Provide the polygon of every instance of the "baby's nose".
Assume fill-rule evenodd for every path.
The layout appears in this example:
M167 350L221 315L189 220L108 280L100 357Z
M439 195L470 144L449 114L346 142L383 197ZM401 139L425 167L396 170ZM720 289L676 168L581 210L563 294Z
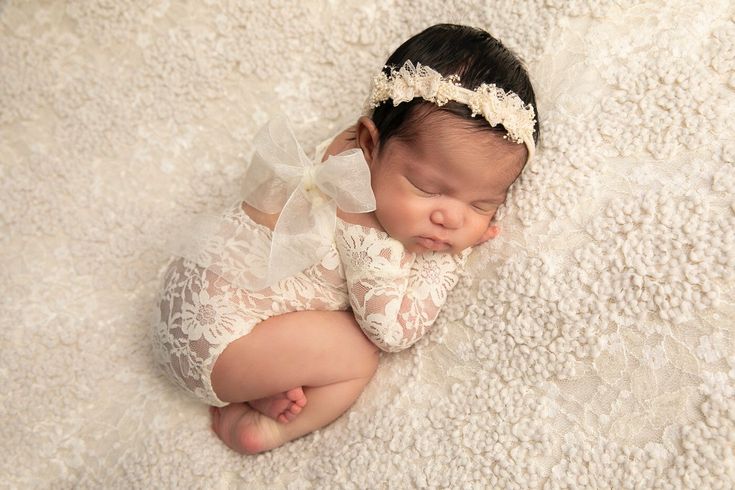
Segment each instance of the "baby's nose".
M456 229L461 227L463 219L462 217L462 213L457 210L447 208L434 210L431 215L431 221L435 224L451 229Z

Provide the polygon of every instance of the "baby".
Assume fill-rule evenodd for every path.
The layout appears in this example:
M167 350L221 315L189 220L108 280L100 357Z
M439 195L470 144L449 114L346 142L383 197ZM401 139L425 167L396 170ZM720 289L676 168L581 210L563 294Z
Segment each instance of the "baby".
M487 32L464 26L443 24L430 27L406 41L389 57L383 70L374 80L367 114L331 141L316 163L306 161L289 128L272 124L256 141L257 152L248 170L245 198L219 219L197 250L174 257L166 269L154 333L155 355L167 374L187 392L211 405L213 431L229 448L248 455L272 449L333 422L352 405L376 372L380 351L398 351L409 347L429 331L472 248L498 235L493 218L511 186L533 155L538 135L534 92L522 62Z

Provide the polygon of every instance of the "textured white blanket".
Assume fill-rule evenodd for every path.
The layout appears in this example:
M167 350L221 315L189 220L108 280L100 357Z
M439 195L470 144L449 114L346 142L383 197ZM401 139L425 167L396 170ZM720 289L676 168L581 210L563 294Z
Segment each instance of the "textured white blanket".
M0 0L0 376L0 485L15 488L563 488L714 488L735 486L735 8L729 0L636 2L628 0L444 1L332 0L284 1ZM502 215L502 235L472 257L472 273L454 291L432 334L404 353L383 356L378 373L352 410L330 426L268 453L249 458L232 453L211 433L207 408L186 398L154 367L148 334L159 269L166 257L163 242L187 212L216 211L234 200L254 132L277 110L287 109L302 141L311 146L357 116L371 76L402 39L441 20L478 25L495 34L527 61L539 99L543 139L536 163L515 187Z

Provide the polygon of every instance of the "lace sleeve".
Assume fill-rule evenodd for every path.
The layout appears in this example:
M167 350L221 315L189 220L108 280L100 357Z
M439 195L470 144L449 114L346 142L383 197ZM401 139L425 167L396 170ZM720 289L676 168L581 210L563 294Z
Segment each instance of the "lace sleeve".
M377 230L356 226L340 229L336 235L336 244L344 267L350 302L356 320L369 339L384 351L395 352L408 348L421 338L433 324L450 291L458 281L457 269L463 265L469 252L453 255L439 253L415 254L406 251L400 242Z

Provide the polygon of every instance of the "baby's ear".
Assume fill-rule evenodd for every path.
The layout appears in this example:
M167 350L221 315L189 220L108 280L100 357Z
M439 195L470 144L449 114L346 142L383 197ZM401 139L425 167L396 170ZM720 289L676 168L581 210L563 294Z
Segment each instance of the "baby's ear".
M379 132L375 124L372 119L366 116L361 116L357 122L356 137L358 146L362 150L368 165L371 165L376 153L379 141Z
M475 245L479 245L485 242L498 236L500 231L498 226L494 224L490 224L481 237Z

